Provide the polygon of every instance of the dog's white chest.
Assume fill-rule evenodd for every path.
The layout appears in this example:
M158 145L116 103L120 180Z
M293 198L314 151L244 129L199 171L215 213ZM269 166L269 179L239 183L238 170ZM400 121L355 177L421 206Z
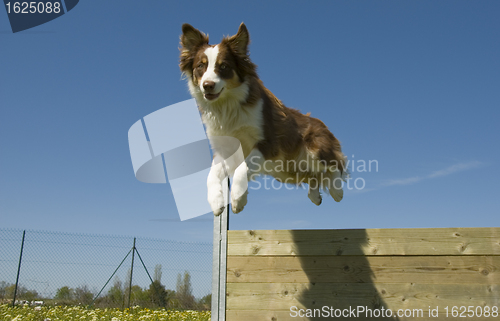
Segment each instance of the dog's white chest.
M262 110L262 103L261 101L254 106L243 107L238 104L237 106L222 106L216 109L212 108L202 110L202 119L206 127L208 136L230 136L238 139L242 146L245 158L256 145L260 141L264 138Z

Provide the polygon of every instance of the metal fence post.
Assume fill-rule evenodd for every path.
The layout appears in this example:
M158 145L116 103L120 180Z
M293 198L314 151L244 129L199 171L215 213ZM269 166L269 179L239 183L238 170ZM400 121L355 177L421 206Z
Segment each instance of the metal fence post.
M214 216L213 251L212 284L212 288L211 321L225 321L226 299L226 276L227 254L227 232L229 228L229 199L230 195L229 190L230 181L227 176L227 185L223 180L223 190L227 205L223 212L218 216Z
M136 249L136 238L134 237L132 252L131 268L130 273L129 287L128 300L128 308L130 308L131 293L132 283L133 271L134 261L134 257Z
M18 286L21 265L23 252L25 237L25 230L23 230L22 242L21 247L19 259L18 268L17 273L15 286L12 304L13 308L15 305L15 303Z

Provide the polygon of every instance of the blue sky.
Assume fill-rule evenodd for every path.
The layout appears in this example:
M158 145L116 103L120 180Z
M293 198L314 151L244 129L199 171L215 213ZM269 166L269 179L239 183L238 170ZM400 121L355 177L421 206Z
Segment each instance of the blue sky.
M5 10L0 10L0 122L0 228L10 228L141 236L178 240L212 241L212 213L191 221L179 222L172 194L168 184L144 184L135 179L128 149L127 132L131 125L145 115L171 104L191 98L178 68L178 43L182 23L189 23L210 35L212 44L219 42L223 35L234 34L243 20L251 35L251 56L265 85L288 106L297 108L321 119L341 141L346 155L358 164L360 160L377 160L379 171L353 172L353 179L364 179L365 189L347 191L341 204L326 196L320 208L312 205L304 189L251 190L248 204L243 213L230 217L231 229L465 227L500 226L499 204L500 70L500 3L496 1L318 1L314 2L290 1L231 3L227 2L113 1L81 1L70 13L38 27L12 35Z

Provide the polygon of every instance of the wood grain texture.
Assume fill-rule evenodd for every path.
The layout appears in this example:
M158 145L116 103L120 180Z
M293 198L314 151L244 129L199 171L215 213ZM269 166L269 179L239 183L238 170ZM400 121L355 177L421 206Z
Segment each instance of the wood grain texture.
M460 284L500 284L500 256L372 256L368 257L356 256L333 257L329 256L307 257L279 256L275 257L267 256L234 256L227 259L227 282L232 283L244 282L249 283L258 282L287 283L417 283Z
M358 317L342 318L310 317L312 318L304 317L292 317L289 311L276 311L254 310L241 310L239 311L231 310L226 311L226 319L232 321L297 321L295 320L304 321L314 321L337 320L347 321L360 320L366 321L364 320L403 321L422 321L437 320L435 321L454 320L481 321L487 321L498 320L498 318L486 317L470 317L454 318L450 316L446 317L445 313L439 313L437 317L433 317L429 318L427 314L425 317L410 317L376 318L364 317L362 316Z
M304 309L308 308L330 306L339 309L361 306L365 306L371 309L378 309L382 306L395 311L399 309L422 309L426 311L437 306L442 309L446 306L450 307L457 306L498 306L500 302L500 285L466 285L444 284L418 284L414 283L398 284L370 284L306 283L229 283L227 289L227 310L256 310L289 311L292 306Z
M500 228L431 228L429 229L370 229L340 230L234 230L228 232L228 255L233 256L241 255L245 256L252 255L260 256L273 255L419 255L500 255Z

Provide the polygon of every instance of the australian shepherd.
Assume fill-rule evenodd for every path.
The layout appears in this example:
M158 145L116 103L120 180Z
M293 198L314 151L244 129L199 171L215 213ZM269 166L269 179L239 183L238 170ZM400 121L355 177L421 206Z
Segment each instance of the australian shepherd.
M272 92L263 85L256 72L256 66L249 58L248 47L250 40L246 26L242 22L236 35L224 38L218 45L210 45L208 36L188 24L183 24L180 46L180 69L187 79L190 92L197 102L208 137L223 136L233 137L239 140L245 160L235 169L231 191L232 212L239 213L247 203L247 180L259 174L271 175L280 182L296 184L309 184L308 196L314 204L320 205L322 201L320 190L328 191L335 201L339 202L343 197L342 182L346 175L345 166L346 158L342 152L340 143L322 121L285 106ZM212 166L207 182L208 188L208 200L215 215L219 215L226 206L223 197L222 182L227 172L221 167Z

